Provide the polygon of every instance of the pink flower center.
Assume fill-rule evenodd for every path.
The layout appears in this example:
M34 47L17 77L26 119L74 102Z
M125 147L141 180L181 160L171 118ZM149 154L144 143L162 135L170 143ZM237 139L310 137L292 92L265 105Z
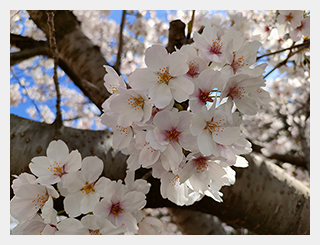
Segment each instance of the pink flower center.
M156 82L161 83L166 83L168 85L169 82L172 77L169 72L169 68L167 67L163 68L159 68L159 72L155 73L158 75L158 81Z
M118 92L118 86L110 84L108 86L108 90L111 91L112 94L114 94Z
M82 193L86 192L84 193L89 194L90 192L94 193L95 191L94 186L96 182L90 183L87 181L83 187L81 189Z
M215 135L217 135L221 132L222 133L224 131L224 127L220 127L220 124L225 120L223 119L218 120L220 121L215 121L214 123L213 119L213 117L210 122L207 122L207 124L205 128L206 129L211 133L215 133Z
M205 172L203 171L207 170L208 166L207 160L208 160L206 157L202 156L199 157L193 160L195 164L196 168L196 173Z
M240 100L240 99L244 97L245 91L246 90L242 87L234 87L230 89L228 95L229 96L233 99L235 99L235 98Z
M61 164L55 161L54 163L49 165L48 169L55 175L59 176L60 177L66 173L64 169L64 165L62 166L59 165Z
M286 19L285 20L289 22L291 22L291 21L293 18L292 13L290 13L284 17L286 17Z
M233 55L233 61L231 65L232 69L233 68L235 74L237 70L238 69L244 66L248 66L249 65L247 60L246 63L243 57L244 56L238 57L240 58L235 59L235 52Z
M128 105L134 108L134 110L143 109L144 103L144 99L141 97L131 97L129 98L128 99Z
M119 125L116 125L116 129L121 135L125 134L123 135L127 137L128 135L128 128L130 127L123 127Z
M169 131L168 129L166 132L166 136L168 140L173 142L178 141L178 137L181 132L176 131L176 129L173 129Z
M90 236L91 235L102 235L100 232L100 230L93 230L89 229Z
M268 33L270 30L269 26L268 25L264 27L264 31Z
M110 215L111 214L116 217L120 214L124 212L124 210L121 206L119 201L118 203L114 204L113 203L110 211Z
M179 178L180 180L180 177L177 173L175 176L174 174L170 180L169 178L169 184L170 182L172 186L178 186L180 183Z
M199 73L199 67L198 63L197 63L193 60L189 62L189 69L187 73L188 76L194 78L194 77L198 77Z
M38 210L43 207L47 200L48 200L49 196L47 193L44 195L37 194L37 197L33 200L32 201L33 205L34 203L34 207L37 211Z
M213 102L213 99L209 96L210 92L204 91L203 92L200 88L200 92L198 96L199 100L204 104L206 104L206 102Z
M212 54L218 55L218 56L222 54L221 49L223 44L222 43L219 39L214 39L213 41L212 39L212 44L209 48L209 53Z

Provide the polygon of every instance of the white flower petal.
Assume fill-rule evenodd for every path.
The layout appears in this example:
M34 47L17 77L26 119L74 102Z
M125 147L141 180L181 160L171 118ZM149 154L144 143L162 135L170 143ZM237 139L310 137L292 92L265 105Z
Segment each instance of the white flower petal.
M154 45L151 47L147 48L147 49L145 53L145 62L147 66L150 70L154 72L158 72L159 68L164 68L168 66L169 64L169 58L168 54L166 50L163 46L159 45Z
M86 194L85 194L80 191L79 192L73 193L70 194L66 196L63 203L64 203L64 208L66 213L71 217L76 217L80 215L81 213L81 201Z
M209 131L205 130L200 133L197 138L197 141L199 148L200 151L203 155L208 156L212 154L216 156L219 156L219 152L218 154L216 143L213 140L211 135Z
M179 102L182 102L188 99L190 94L192 94L194 90L194 85L191 81L184 77L178 77L176 78L172 78L169 82L169 84L168 84L171 89L171 92L174 99Z
M137 191L131 191L126 194L125 195L121 201L121 205L124 209L125 211L134 212L135 212L143 208L146 204L146 199L145 201L146 196L141 192Z
M178 77L176 76L181 76L187 73L189 69L189 67L187 63L188 57L188 56L185 52L184 54L179 52L173 52L169 57L169 74L170 72L171 76Z
M99 202L100 196L98 193L94 192L90 192L87 194L85 194L81 200L80 209L81 213L85 214L93 211L95 205Z
M49 161L48 157L42 156L38 156L40 157L36 157L32 158L31 162L29 165L29 167L32 173L38 177L41 176L48 175L52 174L52 173L49 168L49 167L51 164L50 159Z
M158 77L155 73L151 71L147 68L137 68L128 78L128 82L133 89L139 91L148 91L157 81L157 77Z
M67 188L67 189L69 193L73 193L78 191L83 187L87 180L81 170L76 172L74 172L67 174L64 180L62 188Z
M225 145L229 145L237 141L240 137L240 128L238 127L219 127L219 131L213 132L212 131L212 136L213 140L220 144Z
M109 216L112 205L112 201L107 198L103 198L102 201L98 202L95 206L93 212L96 215L98 215L104 218L107 218Z
M73 172L77 171L81 168L82 162L81 164L82 159L81 155L78 150L73 150L68 156L65 161L65 166L64 164L65 171L69 173L69 172Z
M101 174L103 170L103 161L97 157L95 156L89 156L85 158L84 158L82 162L82 166L81 171L84 175L89 183L91 183L97 180Z
M150 102L154 104L157 108L161 109L169 105L172 100L172 95L169 86L164 83L156 83L155 85L150 88L149 94L151 99L150 98Z
M248 162L244 157L240 156L235 156L237 157L236 164L235 162L234 166L237 167L245 168L249 166L248 163Z
M59 163L64 163L65 159L67 158L69 154L69 150L67 145L66 144L66 143L61 140L57 140L59 141L51 141L49 145L46 152L47 156L52 162L52 163L55 161Z

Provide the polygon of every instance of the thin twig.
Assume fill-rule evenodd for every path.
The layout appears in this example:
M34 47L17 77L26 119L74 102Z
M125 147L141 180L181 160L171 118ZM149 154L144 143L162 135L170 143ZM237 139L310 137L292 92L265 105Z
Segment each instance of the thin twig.
M55 86L57 98L56 103L56 118L54 122L54 123L58 128L62 126L62 118L60 106L61 96L59 87L57 69L59 61L59 54L57 48L55 36L54 19L54 13L52 10L48 10L47 13L48 19L49 39L49 43L51 50L54 62L54 73L53 78Z
M195 16L195 10L192 11L192 16L190 22L188 24L188 31L186 39L188 40L190 39L193 27L194 20Z
M122 18L120 26L119 35L119 43L117 55L116 61L114 65L114 69L120 74L121 58L123 43L123 30L125 22L125 20L126 10L123 10L122 14Z
M307 47L310 45L310 40L306 41L304 43L296 45L283 49L272 52L265 54L262 55L257 57L257 61L258 60L264 57L273 55L284 52L285 51L290 50L296 48L300 48L302 46L306 48Z
M288 55L286 59L280 62L270 71L264 76L264 79L268 76L275 70L278 68L279 68L287 63L289 59L290 58L294 55L298 53L304 49L308 47L308 45L304 45L302 46L297 50L293 52L292 53L292 49L290 49L290 53ZM310 43L309 44L310 46Z

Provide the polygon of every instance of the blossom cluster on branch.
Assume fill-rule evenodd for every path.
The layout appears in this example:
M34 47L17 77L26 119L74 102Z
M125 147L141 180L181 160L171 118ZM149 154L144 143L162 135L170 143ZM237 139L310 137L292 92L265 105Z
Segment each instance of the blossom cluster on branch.
M33 174L23 173L16 177L12 185L14 195L10 203L12 217L18 220L19 224L13 229L12 234L74 235L141 234L156 234L161 230L162 222L152 217L146 217L142 209L146 203L146 194L151 186L144 179L134 180L134 172L128 172L124 181L112 181L104 176L100 177L103 170L103 162L97 156L90 156L83 159L77 149L70 152L66 144L62 140L50 142L47 151L47 156L34 157L28 166ZM54 201L59 198L63 198L64 210L56 211L54 207Z
M209 196L218 202L222 201L221 187L235 183L235 172L230 166L247 167L247 161L239 155L251 152L251 145L241 134L240 126L242 121L240 114L255 115L261 105L266 105L269 100L269 93L263 89L266 81L261 77L267 64L254 65L256 58L257 51L261 44L257 41L246 41L241 32L221 27L206 25L201 34L197 32L193 35L195 42L169 54L162 45L154 45L148 48L145 53L145 60L146 68L137 68L128 78L127 84L110 66L104 66L107 73L104 78L107 90L112 94L103 104L104 113L101 117L101 122L113 130L113 147L129 155L127 162L129 171L134 171L140 167L151 168L153 177L161 179L161 195L178 205L190 205L199 200L205 195Z
M240 155L252 152L248 137L264 139L276 135L273 139L265 139L274 143L265 146L264 155L271 155L275 148L283 154L293 149L298 153L301 146L305 151L304 158L308 152L308 138L303 135L309 128L309 110L304 105L310 102L309 76L310 62L309 52L301 52L310 46L310 17L303 11L285 10L270 14L272 18L261 20L259 15L249 11L230 15L224 22L218 14L214 14L211 19L203 17L203 13L196 15L193 26L204 28L192 35L194 43L182 47L169 54L163 46L158 44L145 48L145 43L134 50L138 57L130 53L130 44L124 48L126 55L122 64L131 63L125 68L126 81L110 66L105 66L106 74L104 78L106 88L111 95L104 103L101 123L113 131L113 147L127 155L127 175L124 181L114 181L100 176L103 170L103 162L95 156L83 158L77 150L71 152L62 140L51 142L47 150L47 156L33 158L29 166L33 174L23 173L14 180L12 186L14 196L11 202L11 215L20 222L13 230L12 234L158 234L162 225L158 219L145 216L143 209L150 186L144 179L133 180L135 171L140 168L150 169L152 176L159 179L161 195L178 205L191 205L206 195L218 202L223 202L221 188L235 183L236 177L232 167L248 167L248 162ZM150 31L143 31L140 26L154 25L162 37L163 31L160 21L144 23L138 14L137 21L126 26L136 33L136 43L142 44L137 37L141 34L149 43L151 39ZM289 81L279 78L269 84L270 91L264 89L266 82L264 76L267 64L262 62L267 62L289 77ZM18 105L22 97L14 83L11 87L11 105ZM300 143L293 146L286 135L277 133L284 129L287 134L288 126L293 128L290 132L294 141ZM260 110L261 106L281 117L280 121ZM64 210L55 210L54 203L62 199ZM245 124L247 129L241 130L243 119L257 117L258 122L246 119ZM261 47L269 52L258 57L260 64L255 62ZM78 104L71 95L70 108ZM85 13L77 11L79 16L86 20ZM296 101L281 106L281 101ZM134 69L142 65L142 56L146 67ZM250 16L257 24L254 29ZM271 91L271 107L268 107ZM19 81L20 86L24 86L24 81ZM65 94L71 94L67 88ZM125 31L124 39L128 38ZM132 62L127 61L131 56Z

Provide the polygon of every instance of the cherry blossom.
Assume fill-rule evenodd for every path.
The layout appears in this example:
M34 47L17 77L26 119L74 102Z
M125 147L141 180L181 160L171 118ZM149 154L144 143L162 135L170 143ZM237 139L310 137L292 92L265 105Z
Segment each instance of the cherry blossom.
M252 152L251 144L246 138L254 139L260 143L271 135L274 139L261 150L267 155L276 152L285 153L291 150L301 152L295 141L304 131L296 125L303 122L307 133L310 119L299 117L298 109L308 100L310 63L308 63L309 51L302 50L292 56L287 64L278 69L284 77L269 83L266 90L262 89L266 84L262 76L268 64L256 64L256 55L274 67L282 63L288 53L297 50L290 47L308 42L310 38L310 18L306 12L298 10L263 11L226 11L226 16L215 14L204 18L204 13L197 11L193 26L193 44L183 46L170 55L162 45L151 45L162 42L167 34L168 24L157 18L154 11L149 11L150 19L146 16L147 11L130 11L136 21L126 24L126 28L136 36L132 36L126 29L123 33L125 42L121 59L121 76L110 66L105 66L104 86L111 95L102 105L103 113L99 120L95 120L99 113L85 112L84 96L72 89L61 88L65 106L72 109L64 114L67 118L82 117L77 125L66 121L65 126L87 127L98 126L100 122L113 132L112 140L113 148L129 156L127 160L128 169L124 184L101 177L103 163L95 157L86 158L81 162L81 154L76 150L71 152L61 140L50 143L46 156L33 158L29 166L33 175L25 173L15 176L12 187L15 196L11 201L11 213L21 221L12 234L158 234L161 226L157 219L146 217L141 210L145 205L150 185L144 179L134 180L135 170L141 167L150 169L154 178L160 179L160 191L162 196L179 205L191 205L206 195L218 202L223 202L221 188L235 183L235 172L231 167L248 167L248 161L240 155ZM113 22L100 17L101 11L74 11L86 33L95 45L99 45L107 60L112 60L117 53L117 45L111 45L114 34L119 36L119 30ZM56 96L48 75L44 77L40 69L34 69L32 73L36 83L31 86L21 79L23 86L27 86L32 99L43 102ZM51 185L57 184L61 196L65 197L64 206L68 218L58 222L57 211L53 209L54 199L60 196ZM16 83L10 85L10 99L13 106L25 99L25 95ZM45 122L53 122L55 115L48 105L39 105ZM28 27L24 35L44 37L31 23L27 22ZM277 132L289 124L291 140ZM177 15L187 22L191 19L187 12L177 11ZM286 118L286 125L272 116L276 111ZM22 34L22 28L17 23L11 25L12 32ZM31 70L28 62L19 64L20 69ZM29 114L36 117L38 113L35 108L29 108ZM50 87L52 91L48 94L42 93L43 87ZM51 64L41 61L40 66L53 68ZM288 50L271 55L267 54L281 49ZM242 116L245 122L244 133L239 129L243 123ZM81 220L73 219L81 214L85 216ZM267 113L259 110L260 106L265 106ZM271 98L271 107L266 106ZM280 103L294 101L285 105ZM204 29L198 32L202 24Z
M301 21L303 18L303 11L299 10L279 10L280 15L276 18L279 24L278 30L279 29L281 33L285 34L285 33L290 31L296 28L301 25Z
M195 112L201 110L201 108L206 107L207 103L209 102L213 102L213 100L214 94L212 93L214 89L222 88L220 87L224 86L224 84L226 80L227 77L223 75L220 71L215 71L211 69L207 69L203 71L202 71L197 79L194 79L195 87L194 93L190 95L189 99L190 103L190 108L192 112Z
M245 137L242 135L241 134L239 140L234 143L230 145L227 145L217 144L217 149L220 155L221 156L225 158L224 161L224 162L230 164L228 165L233 165L237 163L238 160L239 162L239 156L238 155L251 153L250 152L252 151L251 147L251 143L247 140L246 141Z
M180 206L187 205L191 205L196 201L200 200L202 197L199 192L196 192L189 188L187 182L182 183L180 180L180 176L179 173L174 173L170 171L163 171L163 173L160 177L161 186L160 187L160 191L163 198L167 198L171 201Z
M248 75L244 74L239 74L241 75L236 75L230 78L230 79L226 84L224 89L221 94L221 98L228 97L228 103L233 103L230 101L233 101L239 110L241 112L248 115L255 115L259 108L258 105L264 104L264 103L268 102L269 95L266 91L261 89L261 87L265 86L265 80L260 77L252 77ZM263 97L267 99L259 100L259 97Z
M26 220L35 216L37 212L41 209L43 211L44 206L48 203L51 207L46 206L46 213L41 212L43 216L50 215L53 211L53 205L52 198L58 198L59 196L58 192L51 186L44 186L36 183L34 184L25 184L19 187L19 189L15 191L15 196L11 199L10 204L10 210L12 217L18 220Z
M104 193L104 189L110 180L105 177L98 178L102 174L103 166L103 162L96 156L92 157L90 156L83 159L82 163L82 167L79 171L72 173L68 174L65 179L63 186L69 193L64 200L64 204L65 210L70 217L74 217L78 216L82 213L87 213L93 211L94 206L97 204Z
M26 184L35 184L36 178L34 175L24 172L19 175L19 176L14 175L12 176L16 178L13 181L11 186L14 194L15 194L18 189L22 186Z
M122 127L126 127L130 126L134 122L145 122L149 120L151 115L152 109L152 105L148 102L148 98L143 93L138 93L132 89L123 89L119 88L119 95L114 98L110 103L110 109L119 114L118 119L118 125Z
M146 217L144 217L138 224L139 229L138 231L138 235L158 235L163 227L163 223L157 218L148 216Z
M60 230L56 232L56 235L114 235L122 233L125 229L123 227L117 228L112 225L108 220L96 215L87 215L82 218L80 222L79 220L72 218L68 218L61 221L56 227Z
M69 150L67 146L61 139L57 141L52 141L49 145L46 152L47 153L47 157L44 156L34 157L29 165L30 171L38 177L37 182L44 184L53 184L62 181L68 173L75 172L81 168L81 156L77 149L69 153Z
M110 94L117 94L119 90L119 88L126 89L127 86L126 85L121 75L120 77L113 68L105 65L104 67L107 73L105 74L104 79L104 85Z
M220 105L219 107L212 106L208 111L205 108L195 113L192 119L190 130L193 136L197 136L197 143L200 151L203 155L207 156L212 154L216 156L220 155L217 148L217 144L228 145L232 144L238 140L240 136L240 131L239 127L229 123L227 119L227 114L225 111L225 106ZM238 115L235 112L234 115Z
M188 72L184 75L188 78L192 80L198 77L202 71L208 67L208 65L206 61L199 57L198 53L196 49L195 45L183 45L179 51L183 53L187 53L188 55L188 59L187 61L189 68Z
M231 52L229 43L232 44L231 40L231 36L222 36L222 37L218 35L218 28L214 26L213 27L207 26L204 29L202 34L196 33L194 33L194 38L196 47L199 48L200 56L204 59L209 62L211 61L219 63L221 63L225 62L227 55Z
M159 45L154 45L148 48L145 53L145 62L148 68L141 68L136 70L129 76L128 81L132 88L138 91L146 91L150 97L150 102L159 108L163 108L170 104L173 99L179 102L182 102L188 99L188 95L192 93L194 88L193 83L184 77L183 77L189 70L187 63L188 55L176 52L168 54L164 47Z
M107 185L104 191L104 198L100 202L96 204L94 208L93 213L109 220L113 225L117 227L121 227L126 226L128 230L134 233L138 231L137 221L134 217L132 213L136 212L146 205L145 196L141 191L128 191L122 183L114 181Z
M13 228L12 233L14 235L55 235L55 234L58 230L56 225L55 224L45 223L43 219L38 215L37 215L32 218L21 222L15 227Z
M234 74L237 73L242 73L251 74L253 70L254 69L250 69L250 66L254 64L256 60L256 55L258 50L261 45L261 43L257 41L253 41L251 42L244 42L238 50L234 51L233 52L232 59L233 60L229 59L227 61L230 66L230 68ZM231 58L230 56L227 58ZM264 73L264 68L263 71Z
M187 180L188 180L190 188L195 191L204 194L210 193L215 201L222 202L219 191L222 186L234 184L235 180L235 172L231 168L227 166L225 167L220 165L221 160L222 158L218 158L212 155L210 156L203 156L200 152L196 152L188 155L187 162L183 168L180 175L180 180L183 184Z
M301 24L295 29L290 32L290 37L291 37L293 41L299 41L303 36L305 37L309 37L310 35L310 17L307 17L301 20Z
M159 150L163 153L159 156L163 165L166 170L175 170L183 159L183 155L182 148L189 150L191 150L196 147L194 143L194 137L191 135L189 127L192 114L186 111L176 112L178 111L161 111L156 114L153 121L155 128L152 130L148 130L146 137L146 139L150 144L153 149Z

